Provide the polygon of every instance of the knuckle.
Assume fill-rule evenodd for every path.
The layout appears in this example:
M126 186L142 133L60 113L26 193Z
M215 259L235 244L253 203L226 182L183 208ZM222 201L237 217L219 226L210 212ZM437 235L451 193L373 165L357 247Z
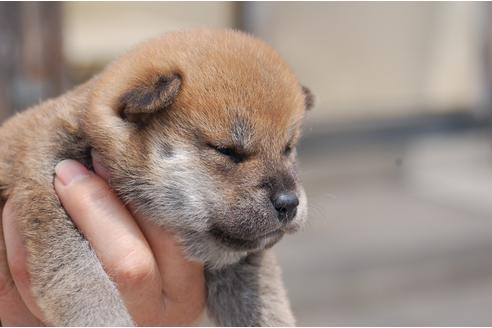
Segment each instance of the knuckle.
M120 262L114 271L117 281L125 285L136 286L140 285L144 283L152 276L155 271L154 263L148 258L144 256L128 256L127 258Z

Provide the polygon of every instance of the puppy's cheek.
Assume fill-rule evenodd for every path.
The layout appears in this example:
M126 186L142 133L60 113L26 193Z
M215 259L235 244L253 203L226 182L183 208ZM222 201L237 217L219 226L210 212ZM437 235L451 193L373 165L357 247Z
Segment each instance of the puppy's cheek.
M210 218L216 206L208 196L208 194L216 194L214 186L208 183L203 183L203 177L191 171L185 173L181 170L179 176L173 177L173 182L171 188L179 192L179 199L175 199L181 205L173 207L172 202L168 204L167 213L173 213L173 218L178 226L182 227L183 223L186 222L186 226L192 230L197 231L206 231L210 224Z
M173 149L173 155L166 157L161 156L157 147L152 154L153 170L154 197L157 197L158 209L159 213L154 213L158 216L165 213L166 217L160 218L161 224L175 226L180 229L184 226L195 231L206 231L209 225L209 218L217 206L210 195L217 195L217 189L213 181L204 171L200 166L192 149L177 145Z

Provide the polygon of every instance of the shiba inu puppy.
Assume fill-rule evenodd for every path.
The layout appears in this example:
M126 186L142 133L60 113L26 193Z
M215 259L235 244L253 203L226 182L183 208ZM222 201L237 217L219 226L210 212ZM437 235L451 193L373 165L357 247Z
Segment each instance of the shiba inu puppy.
M110 173L112 187L124 201L161 226L175 231L189 258L205 263L208 292L208 311L219 325L262 326L295 324L276 263L268 248L288 233L297 231L307 217L306 196L296 174L296 147L305 110L313 104L308 90L300 85L292 71L272 48L247 34L235 31L194 30L169 34L142 44L114 62L95 78L59 97L42 103L7 121L0 129L0 207L8 197L18 210L19 222L29 253L29 266L34 294L47 319L55 325L133 325L132 321L113 284L86 241L74 226L59 202L53 187L54 167L60 161L69 157L90 165L90 149L96 150Z

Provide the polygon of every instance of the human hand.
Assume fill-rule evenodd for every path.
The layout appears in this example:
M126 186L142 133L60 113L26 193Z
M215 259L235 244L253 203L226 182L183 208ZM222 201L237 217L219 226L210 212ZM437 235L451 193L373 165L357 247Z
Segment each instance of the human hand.
M97 174L89 171L80 163L70 160L63 161L56 168L55 188L62 204L74 222L90 243L107 272L116 284L130 314L137 325L141 326L192 325L199 320L205 307L206 289L202 265L185 259L184 255L172 233L164 230L144 218L137 215L133 216L107 185L109 175L99 162L96 154L93 165ZM27 254L16 225L15 209L6 202L3 212L3 232L0 224L0 238L5 237L5 243L0 240L0 320L4 326L48 325L31 292L26 262Z

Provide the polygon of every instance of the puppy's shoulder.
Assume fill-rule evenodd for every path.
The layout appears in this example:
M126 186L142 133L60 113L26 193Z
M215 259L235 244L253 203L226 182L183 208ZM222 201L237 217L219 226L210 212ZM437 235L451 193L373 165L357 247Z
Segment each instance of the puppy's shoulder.
M9 191L17 179L26 176L32 177L44 174L52 165L51 161L56 160L67 148L69 144L80 142L82 138L82 133L79 120L89 104L91 83L86 83L58 97L47 100L20 113L5 122L0 128L0 195L7 197Z

